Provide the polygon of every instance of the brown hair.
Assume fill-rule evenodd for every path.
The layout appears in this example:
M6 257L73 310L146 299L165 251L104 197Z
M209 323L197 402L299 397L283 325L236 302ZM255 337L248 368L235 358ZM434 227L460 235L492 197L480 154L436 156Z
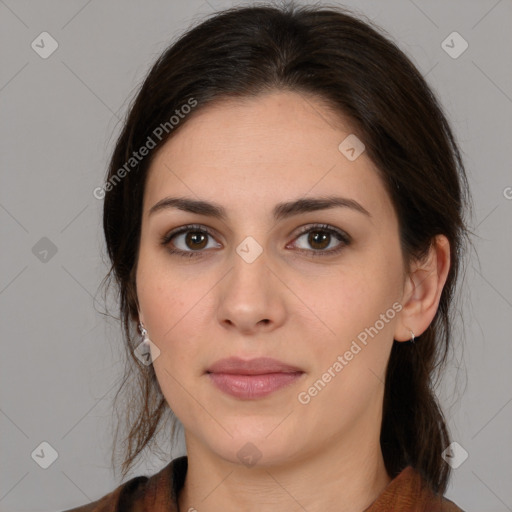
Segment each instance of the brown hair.
M469 193L462 159L451 129L435 96L417 69L382 30L340 6L299 6L289 3L283 6L265 5L237 7L221 11L189 30L164 51L150 70L132 104L112 155L105 188L103 225L111 267L107 277L109 285L114 278L119 294L121 320L128 357L125 377L116 397L129 379L137 379L129 396L129 407L122 405L127 418L118 425L115 444L122 424L127 427L122 468L124 477L143 449L152 443L167 412L173 420L171 434L175 434L176 421L159 387L153 367L140 364L132 352L141 339L136 330L138 315L135 275L141 226L142 201L146 176L155 152L199 110L214 101L234 97L247 97L274 90L286 90L312 94L350 121L355 134L364 142L368 155L378 168L397 212L403 253L407 261L425 256L436 234L445 234L451 245L451 265L435 318L414 344L394 342L387 368L380 440L387 472L394 478L407 464L416 467L436 492L444 493L451 471L440 455L450 442L447 426L433 389L433 376L445 363L451 340L451 323L455 286L467 233L464 218L464 207L469 205ZM155 145L147 157L126 166L135 151L147 144L150 137ZM192 100L197 102L193 112L181 117L173 128L168 121Z

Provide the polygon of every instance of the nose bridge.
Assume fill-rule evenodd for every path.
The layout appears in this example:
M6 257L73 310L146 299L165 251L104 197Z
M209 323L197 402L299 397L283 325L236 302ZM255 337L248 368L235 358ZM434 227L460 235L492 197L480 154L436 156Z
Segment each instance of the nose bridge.
M251 292L256 294L263 290L269 285L268 280L268 251L265 251L262 245L252 236L248 236L235 247L232 261L233 267L230 279L236 287L242 287L242 296L244 287L249 287Z
M255 262L259 260L266 259L261 257L264 251L263 246L252 236L247 236L242 240L236 248L235 252L247 265L251 265Z
M269 268L271 264L268 259L268 251L264 251L263 247L252 237L246 237L235 249L233 253L231 270L224 283L218 307L219 322L234 326L243 331L249 332L260 324L280 324L283 309L278 291L274 289L275 284L275 278Z

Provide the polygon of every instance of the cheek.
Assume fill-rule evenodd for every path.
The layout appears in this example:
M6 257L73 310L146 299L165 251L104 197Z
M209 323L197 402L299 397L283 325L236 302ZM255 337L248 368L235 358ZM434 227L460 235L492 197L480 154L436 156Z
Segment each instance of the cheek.
M301 389L304 393L301 398L311 398L311 405L300 410L313 422L320 411L330 410L332 425L345 424L373 409L369 404L374 403L376 411L382 393L386 367L392 344L398 294L397 280L400 273L389 267L386 273L381 271L380 264L372 265L367 261L362 267L365 271L358 271L354 268L336 277L336 282L331 281L328 293L316 294L317 314L329 328L326 334L317 337L319 343L310 343L304 347L313 363L311 376ZM308 338L313 339L312 328L304 326L312 334Z
M206 275L193 277L187 273L177 271L161 255L151 254L141 253L137 275L137 292L140 305L151 340L157 345L161 352L161 357L155 361L155 370L165 377L163 367L173 374L179 375L186 368L198 369L201 363L197 358L201 351L197 345L208 331L206 324L209 319L207 311L211 310L210 304L213 296L209 291L216 283Z
M311 346L318 360L328 367L340 355L351 349L354 340L362 350L352 359L360 364L380 366L386 362L393 339L394 325L399 305L401 272L400 261L382 256L380 257L361 258L356 265L348 266L336 274L320 287L309 288L309 292L315 312L325 326L321 328L325 334L321 336L322 342ZM354 351L359 350L355 346Z
M191 398L187 391L192 389L195 381L199 377L201 366L198 360L198 355L201 351L198 345L200 333L205 331L196 324L204 314L204 303L208 298L200 286L200 281L187 284L179 274L160 271L154 263L146 270L142 259L138 293L140 306L144 314L150 338L159 347L160 355L152 364L161 390L170 408L181 418L187 416Z
M174 270L165 252L151 247L147 247L143 244L140 252L137 273L137 293L141 309L147 324L151 327L154 336L162 339L162 334L168 331L181 318L186 314L190 302L194 300L194 289L197 293L197 286L188 286L184 275Z

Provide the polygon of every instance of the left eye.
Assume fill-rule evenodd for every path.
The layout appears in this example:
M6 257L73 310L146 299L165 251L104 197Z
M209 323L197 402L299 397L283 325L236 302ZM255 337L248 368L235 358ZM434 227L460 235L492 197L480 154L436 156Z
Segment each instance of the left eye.
M299 247L299 249L308 251L315 255L315 253L321 253L326 254L337 252L344 246L349 244L350 241L348 236L342 232L326 226L309 228L293 241L295 246L298 240L304 239L307 246L313 248L312 252L308 247ZM338 244L334 244L334 249L333 244L336 238L338 240Z

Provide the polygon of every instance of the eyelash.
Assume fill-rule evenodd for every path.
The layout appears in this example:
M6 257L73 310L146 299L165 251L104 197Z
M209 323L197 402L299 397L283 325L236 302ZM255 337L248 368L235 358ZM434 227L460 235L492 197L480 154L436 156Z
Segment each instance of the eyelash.
M299 249L300 252L307 252L314 256L329 256L337 254L352 242L349 235L342 231L325 224L315 224L306 227L295 238L299 238L303 235L312 231L326 232L337 237L341 243L335 249L325 250L313 250ZM194 251L183 251L179 249L172 249L167 247L173 238L183 233L192 232L206 234L214 238L213 233L208 229L200 225L195 224L193 225L187 225L180 228L165 235L161 239L161 243L172 255L176 255L182 257L203 257L204 250Z

